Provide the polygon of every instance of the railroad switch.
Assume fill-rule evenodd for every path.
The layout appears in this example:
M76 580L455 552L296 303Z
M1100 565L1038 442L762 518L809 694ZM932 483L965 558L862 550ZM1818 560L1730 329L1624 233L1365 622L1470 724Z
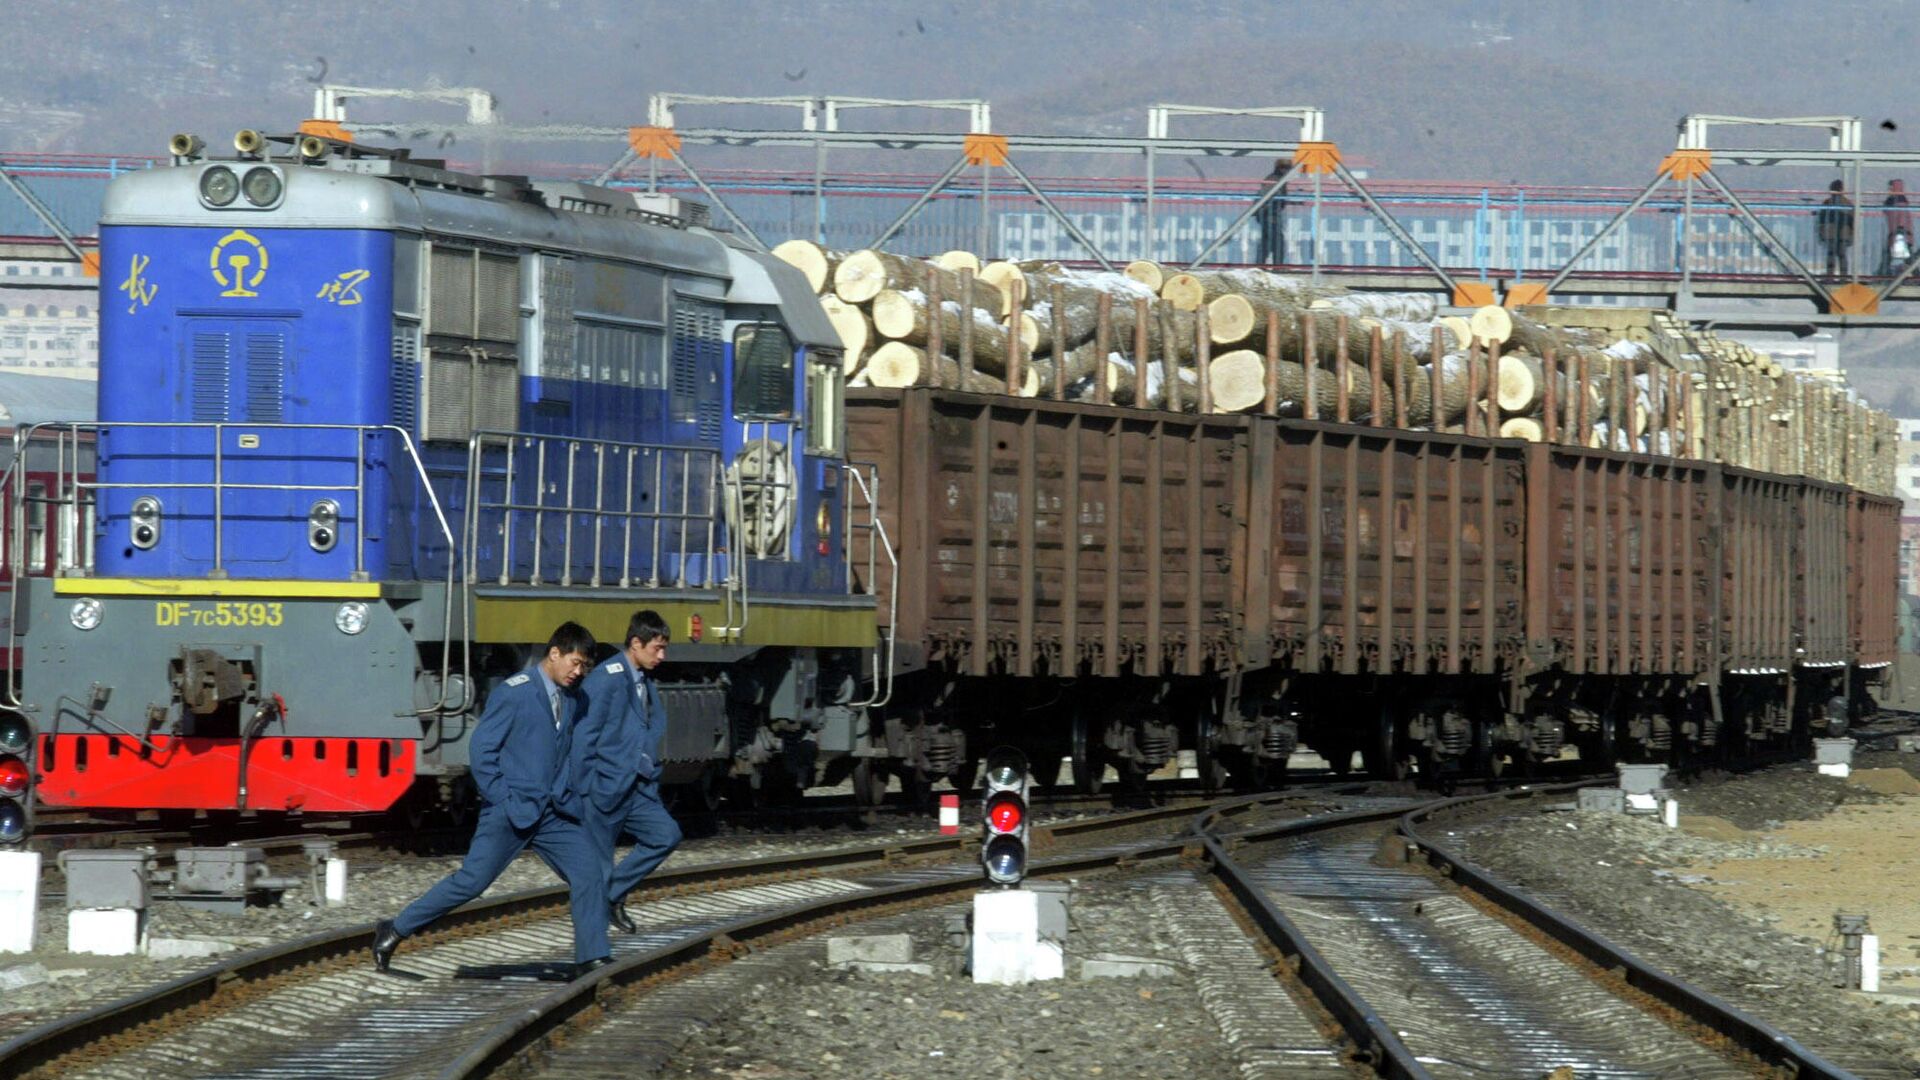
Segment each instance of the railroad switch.
M172 885L172 890L157 897L199 910L236 915L242 913L252 898L275 902L283 892L308 883L304 878L275 876L268 873L264 850L259 847L221 847L181 848L175 852L175 868L171 871L156 871L153 876L156 882Z

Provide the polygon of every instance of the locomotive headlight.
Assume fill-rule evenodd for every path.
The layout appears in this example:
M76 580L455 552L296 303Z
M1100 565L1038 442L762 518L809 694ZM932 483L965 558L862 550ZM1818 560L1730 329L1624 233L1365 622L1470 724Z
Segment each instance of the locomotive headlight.
M213 166L203 172L200 179L200 191L202 199L209 205L215 207L225 207L231 205L239 193L240 185L239 180L231 169L224 166Z
M156 546L160 537L161 502L154 496L141 496L134 501L129 513L129 535L134 546L142 550L150 550Z
M345 635L356 635L365 630L368 622L368 607L365 603L357 601L348 601L340 605L336 612L335 623L337 629Z
M309 544L314 551L322 553L332 550L338 542L339 510L337 502L331 499L322 499L315 502L309 512Z
M94 598L82 598L73 604L69 612L70 621L75 628L84 631L91 631L99 626L104 611L101 602Z
M262 166L248 170L242 182L242 187L247 200L255 206L268 207L277 202L282 194L283 186L282 180L275 170Z
M31 739L31 730L22 716L10 713L0 713L0 754L26 755Z

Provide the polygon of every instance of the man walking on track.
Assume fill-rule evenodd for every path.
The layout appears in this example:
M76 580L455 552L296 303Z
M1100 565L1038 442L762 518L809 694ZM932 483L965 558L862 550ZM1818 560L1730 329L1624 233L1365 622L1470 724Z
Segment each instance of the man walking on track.
M605 915L618 929L632 934L637 928L623 906L624 897L665 860L680 842L682 831L663 805L659 793L660 749L668 718L652 674L665 657L669 632L663 618L652 610L640 610L630 618L623 651L588 673L582 687L588 705L575 747L574 785L588 796L587 817L597 831L595 839L604 865L610 867L606 890L610 905ZM611 865L614 846L622 832L634 838L634 848L618 866Z
M589 630L568 621L554 631L543 657L493 690L471 740L470 771L484 803L463 865L390 921L379 922L372 949L377 969L386 970L399 943L455 908L479 896L525 847L531 846L570 886L576 975L610 962L610 945L606 923L605 862L591 832L584 824L585 798L573 784L574 737L586 704L574 685L589 668L595 642Z

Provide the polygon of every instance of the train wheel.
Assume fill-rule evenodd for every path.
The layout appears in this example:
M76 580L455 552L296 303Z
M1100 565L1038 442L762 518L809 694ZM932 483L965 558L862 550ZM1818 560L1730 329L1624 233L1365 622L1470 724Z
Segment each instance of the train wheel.
M1198 775L1204 789L1210 792L1221 790L1228 784L1229 771L1223 759L1223 753L1217 745L1218 723L1211 702L1202 705L1197 722L1197 735L1195 743L1195 757Z
M861 758L854 765L851 778L856 805L864 809L876 808L884 803L888 784L888 774L883 764L872 758Z
M1390 704L1382 703L1373 731L1362 749L1363 761L1368 772L1378 779L1397 781L1406 779L1409 774L1408 759L1401 751L1397 733L1398 723L1397 710Z
M1097 795L1104 791L1106 762L1102 747L1101 733L1094 728L1094 721L1089 719L1083 705L1075 709L1072 725L1072 747L1071 751L1074 790L1082 794Z

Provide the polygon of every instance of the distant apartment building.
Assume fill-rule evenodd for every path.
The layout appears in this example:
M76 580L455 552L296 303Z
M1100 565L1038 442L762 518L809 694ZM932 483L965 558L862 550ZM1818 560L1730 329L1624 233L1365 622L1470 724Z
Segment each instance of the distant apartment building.
M43 369L45 373L92 379L97 370L99 293L96 279L84 277L78 264L67 260L19 257L0 244L0 369Z

